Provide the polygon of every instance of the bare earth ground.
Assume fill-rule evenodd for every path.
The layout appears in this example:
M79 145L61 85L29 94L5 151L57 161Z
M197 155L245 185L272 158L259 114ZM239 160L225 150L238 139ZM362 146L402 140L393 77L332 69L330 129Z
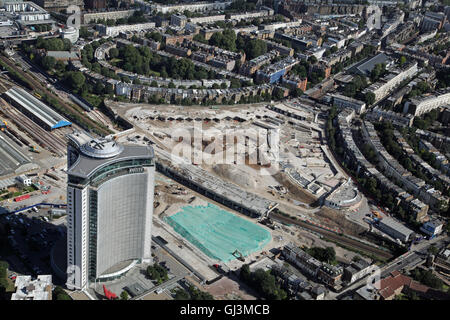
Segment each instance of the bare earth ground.
M204 286L204 290L205 290L211 294L218 300L256 300L256 297L248 293L252 290L245 286L245 284L241 284L234 280L227 277L223 277L223 278L217 281L210 285Z

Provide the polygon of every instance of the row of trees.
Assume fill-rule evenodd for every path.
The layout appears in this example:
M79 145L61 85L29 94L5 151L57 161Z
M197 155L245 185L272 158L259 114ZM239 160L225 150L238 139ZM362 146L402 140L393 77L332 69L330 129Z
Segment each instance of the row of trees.
M325 262L333 265L337 264L336 257L336 253L333 247L319 248L321 247L313 247L309 248L306 248L303 250L316 259L322 262Z
M425 130L432 126L433 123L438 120L439 116L439 111L436 109L433 110L425 114L420 117L415 117L414 119L413 126L420 129Z
M121 49L111 49L110 53L110 57L118 60L110 62L116 65L127 71L148 76L155 75L165 78L196 80L207 79L216 79L217 77L216 73L211 70L207 70L202 67L195 66L191 60L184 58L178 60L174 57L164 57L152 52L148 47L140 46L142 47L137 48L132 45L128 45L120 48Z
M247 40L247 38L241 35L236 36L236 34L231 28L227 28L221 32L214 33L209 40L205 40L203 36L199 34L194 36L194 40L211 45L216 46L223 49L235 52L240 51L245 52L246 56L246 60L250 60L263 54L267 53L267 45L264 41L259 39L255 39Z
M133 15L127 18L111 19L97 19L94 23L101 24L108 26L112 26L128 24L132 24L143 23L147 22L147 18L145 18L144 13L143 11L138 10L133 13Z
M418 281L423 284L432 288L440 290L443 288L443 284L444 284L442 280L433 275L432 271L428 270L423 270L419 268L415 268L412 274L412 275L415 280Z
M391 123L387 122L383 122L375 125L376 129L380 131L381 141L384 146L388 152L390 154L407 170L411 173L418 178L424 180L428 184L432 185L436 189L440 191L445 195L448 195L448 191L442 183L432 177L427 176L424 172L421 171L421 167L415 166L409 156L403 152L399 144L395 141L395 137L393 134L393 128ZM447 206L443 206L439 209L443 212L447 211ZM419 156L421 153L419 150Z
M414 97L423 95L424 94L431 92L431 88L429 84L427 82L423 81L422 81L418 83L417 83L407 95L406 94L405 100L408 99L414 98Z
M45 39L41 37L38 37L36 41L36 48L40 49L44 49L47 51L68 51L71 49L72 45L70 41L71 40L66 39L54 38ZM30 45L24 44L24 45L25 47Z
M37 24L39 25L35 25L31 26L33 27L35 31L40 32L47 32L52 30L52 28L51 24L39 24L41 25Z
M194 286L190 284L187 291L180 288L176 289L175 292L175 300L214 300L213 296L207 292L200 290Z

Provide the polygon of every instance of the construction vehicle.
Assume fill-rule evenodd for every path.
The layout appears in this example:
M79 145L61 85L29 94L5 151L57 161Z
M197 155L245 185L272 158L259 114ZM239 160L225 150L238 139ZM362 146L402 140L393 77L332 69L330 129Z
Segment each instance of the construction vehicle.
M372 211L372 213L376 218L381 219L382 219L382 217L380 213L376 211Z
M231 254L234 256L239 260L243 262L245 262L245 259L241 252L237 249Z
M30 146L29 151L34 153L38 153L39 155L40 151L35 148L35 146Z
M0 121L0 130L2 131L6 131L4 130L8 129L8 126L6 121L2 121L1 123Z

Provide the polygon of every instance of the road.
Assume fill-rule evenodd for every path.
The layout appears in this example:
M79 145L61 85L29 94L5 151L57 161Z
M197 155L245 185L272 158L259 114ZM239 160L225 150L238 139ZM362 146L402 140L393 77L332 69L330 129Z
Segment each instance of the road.
M147 295L152 293L160 289L163 290L164 290L177 282L181 280L185 277L192 274L188 273L185 273L185 274L177 276L159 285L154 287L146 292L138 296L134 297L131 299L129 300L140 300L144 299Z
M427 256L427 252L428 248L432 245L436 245L438 248L443 246L449 238L445 235L426 241L423 241L410 249L412 250L398 257L389 263L380 268L380 277L383 278L387 276L394 271L399 270L409 270L424 262ZM351 292L365 285L368 277L366 276L342 291L338 292L339 293L330 292L327 298L332 300L341 298L345 296Z

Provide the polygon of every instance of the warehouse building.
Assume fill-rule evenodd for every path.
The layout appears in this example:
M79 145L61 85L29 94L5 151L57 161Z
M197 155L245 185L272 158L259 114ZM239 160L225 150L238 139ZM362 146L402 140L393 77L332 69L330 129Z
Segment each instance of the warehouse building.
M383 218L383 219L379 221L378 225L379 229L395 239L399 239L401 241L405 243L406 242L410 239L411 234L413 234L413 231L399 223L390 218Z
M41 101L36 98L23 89L18 87L14 87L5 92L5 98L23 113L28 117L38 124L44 128L50 131L59 128L72 125L72 123L68 121L53 110Z

